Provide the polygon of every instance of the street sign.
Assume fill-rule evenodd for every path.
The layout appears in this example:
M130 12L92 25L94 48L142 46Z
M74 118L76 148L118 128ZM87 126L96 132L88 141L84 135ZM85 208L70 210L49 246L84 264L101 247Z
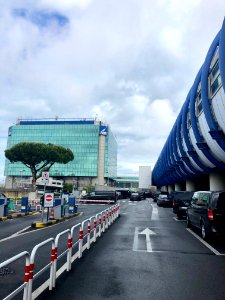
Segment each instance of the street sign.
M49 172L44 171L46 172L42 172L42 178L45 179L49 179Z
M108 132L108 127L106 126L101 125L100 128L99 135L107 136Z
M45 193L44 200L44 207L53 207L54 199L54 193Z
M49 172L45 172L47 171L43 172L42 173L42 181L45 185L46 184L49 182Z

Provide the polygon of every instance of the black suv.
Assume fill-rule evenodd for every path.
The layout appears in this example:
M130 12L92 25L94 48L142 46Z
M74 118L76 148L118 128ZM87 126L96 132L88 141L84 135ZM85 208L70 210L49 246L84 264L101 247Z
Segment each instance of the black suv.
M192 197L194 193L195 192L187 191L178 191L176 192L172 192L171 195L170 195L173 202L173 211L177 216L179 218L186 216L187 207L190 205Z
M208 191L199 191L194 193L191 203L187 210L187 227L190 227L192 225L201 229L201 235L203 239L209 238L212 234L219 233L225 234L225 191L212 192Z
M131 192L130 199L130 201L141 201L142 199L140 193L136 192Z

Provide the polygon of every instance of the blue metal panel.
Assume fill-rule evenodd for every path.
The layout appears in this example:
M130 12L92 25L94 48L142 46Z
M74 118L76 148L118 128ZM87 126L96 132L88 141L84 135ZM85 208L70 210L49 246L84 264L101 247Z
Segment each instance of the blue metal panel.
M31 121L21 120L19 124L22 125L54 125L71 124L69 125L74 124L79 125L94 124L94 120L61 120L54 120L50 121L44 120L37 121L39 120L33 121Z
M183 108L182 109L179 115L178 119L177 130L176 132L178 144L181 154L181 158L182 160L186 165L189 169L188 171L187 169L189 175L192 176L193 176L193 173L195 174L199 173L198 172L192 165L184 149L183 149L181 133L182 122ZM190 169L192 172L189 172Z
M225 92L225 19L224 19L222 27L220 32L219 47L219 66L221 77L223 89Z
M220 32L219 32L212 43L207 54L205 61L202 67L201 84L201 88L202 102L204 113L210 130L209 132L213 139L215 139L219 146L225 151L225 137L223 133L218 127L217 123L214 119L212 114L211 105L211 101L208 96L208 78L210 70L210 65L218 45L219 44Z
M197 75L191 90L190 99L190 114L192 127L195 138L197 142L196 144L198 147L203 153L208 160L213 164L220 169L222 169L224 168L223 163L218 161L213 155L210 150L208 146L205 142L203 138L198 129L197 123L197 119L195 113L195 102L197 91L198 86L201 79L202 68L201 68Z
M190 141L189 136L187 125L187 115L189 111L188 109L190 101L190 91L183 106L182 122L183 134L186 145L188 150L187 153L194 161L204 172L209 173L210 169L211 168L208 168L203 164L198 156L197 152L195 151L193 146Z

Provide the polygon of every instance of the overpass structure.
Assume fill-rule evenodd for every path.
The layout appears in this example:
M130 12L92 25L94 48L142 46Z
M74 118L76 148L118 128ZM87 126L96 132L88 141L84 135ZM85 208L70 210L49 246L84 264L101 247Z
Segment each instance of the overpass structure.
M199 71L183 105L163 148L153 170L152 176L154 184L169 191L176 190L196 190L200 189L211 190L225 190L225 89L225 19L222 27L214 39L209 49L204 62Z

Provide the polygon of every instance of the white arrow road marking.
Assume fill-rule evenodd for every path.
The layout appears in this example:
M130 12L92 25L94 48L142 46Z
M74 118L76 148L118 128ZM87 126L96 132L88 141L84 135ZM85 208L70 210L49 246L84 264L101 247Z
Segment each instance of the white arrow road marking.
M150 235L155 235L157 234L148 228L145 228L144 230L140 232L138 231L138 227L136 227L135 230L133 246L133 251L152 252L153 252L150 238ZM141 250L137 248L139 248L138 237L139 234L147 236L146 237L146 249L148 250Z
M152 252L152 248L151 244L150 235L156 235L153 231L148 228L146 228L146 230L145 228L142 232L138 233L146 236L146 244L147 252Z

